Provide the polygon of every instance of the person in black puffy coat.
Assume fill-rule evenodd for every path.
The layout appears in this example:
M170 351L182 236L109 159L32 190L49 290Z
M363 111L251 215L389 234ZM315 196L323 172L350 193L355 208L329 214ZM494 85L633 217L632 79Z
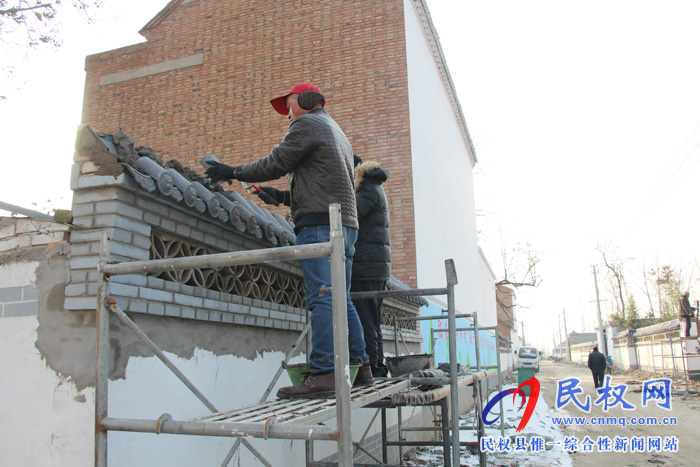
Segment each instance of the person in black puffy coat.
M351 279L351 292L379 291L386 289L387 282L391 275L390 219L386 195L382 185L388 178L388 171L375 161L362 162L360 158L355 155L355 183L357 210L359 225L358 237L355 246ZM369 358L373 377L387 377L388 370L384 362L383 345L381 330L381 314L382 298L352 299L363 327L367 354Z
M604 383L604 373L607 365L606 361L606 357L599 351L597 346L594 346L593 351L589 354L588 361L588 366L592 373L595 388L597 389L602 387Z

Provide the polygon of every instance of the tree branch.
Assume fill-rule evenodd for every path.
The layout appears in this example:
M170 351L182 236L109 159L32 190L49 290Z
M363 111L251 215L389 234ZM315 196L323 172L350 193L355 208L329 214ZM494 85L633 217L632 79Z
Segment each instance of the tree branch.
M43 8L53 8L52 4L40 4L35 6L23 7L14 7L7 10L0 10L0 15L4 15L13 16L19 12L30 11Z

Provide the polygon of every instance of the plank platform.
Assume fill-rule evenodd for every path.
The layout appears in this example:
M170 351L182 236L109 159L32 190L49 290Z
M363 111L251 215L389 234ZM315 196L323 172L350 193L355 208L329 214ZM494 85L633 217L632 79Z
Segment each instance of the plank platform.
M188 420L194 422L247 423L262 424L274 419L273 424L287 424L306 425L317 424L336 417L336 399L278 399L228 411L209 415ZM368 385L353 388L351 392L351 410L361 408L405 390L409 389L410 384L409 380L380 380Z

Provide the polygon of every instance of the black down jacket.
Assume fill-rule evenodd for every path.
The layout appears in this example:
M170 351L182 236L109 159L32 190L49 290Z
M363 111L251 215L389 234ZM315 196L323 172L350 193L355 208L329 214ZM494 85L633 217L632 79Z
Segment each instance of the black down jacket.
M595 371L602 372L606 369L606 360L605 355L597 350L593 350L589 355L588 360L588 366L591 371Z
M355 169L355 180L356 198L359 226L358 238L355 246L356 250L353 260L352 281L384 281L389 279L391 275L391 254L389 225L390 227L390 219L386 195L382 185L388 178L388 171L380 166L379 162L369 161L358 165Z

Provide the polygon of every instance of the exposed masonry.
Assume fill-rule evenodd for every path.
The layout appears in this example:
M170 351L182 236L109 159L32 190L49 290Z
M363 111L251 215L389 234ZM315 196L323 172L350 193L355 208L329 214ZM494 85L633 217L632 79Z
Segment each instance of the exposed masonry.
M48 221L33 219L28 219L21 217L4 217L0 222L0 264L11 262L9 258L13 253L20 249L37 247L35 248L46 249L49 245L67 240L69 226Z
M0 266L11 263L39 261L43 256L43 254L52 244L66 242L68 235L69 226L47 221L32 219L7 217L2 219L0 226ZM39 290L33 284L4 287L0 287L0 318L6 318L20 316L37 316L39 309Z
M102 134L85 125L79 131L76 141L76 156L71 183L73 191L73 229L71 236L70 283L65 287L65 310L95 310L97 294L97 268L102 234L107 231L112 237L110 261L136 261L293 245L296 239L290 222L259 207L239 194L212 185L200 175L174 161L163 163L151 148L135 147L133 140L121 132ZM301 269L297 262L277 262L269 265L235 268L142 275L116 276L111 279L110 293L122 310L136 313L300 331L306 326ZM393 317L414 315L425 301L419 298L385 299L385 324L393 324ZM421 339L414 322L402 322L402 337L414 342ZM400 289L408 287L392 277L389 288ZM386 327L386 338L393 338L393 327Z
M27 316L38 315L38 291L32 286L24 286L20 287L12 287L0 288L0 317L5 318L15 316Z

